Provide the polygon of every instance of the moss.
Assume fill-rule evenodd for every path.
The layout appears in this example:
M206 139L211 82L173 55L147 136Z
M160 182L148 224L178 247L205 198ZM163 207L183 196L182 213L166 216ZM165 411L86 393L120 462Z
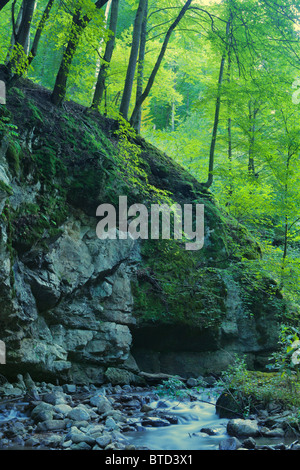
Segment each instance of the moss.
M34 121L38 122L43 123L44 117L43 119L43 115L37 104L33 100L29 99L26 104L27 104L27 108L31 111L31 116Z
M0 181L0 191L2 191L8 194L8 195L12 195L13 193L13 189L8 185L1 180Z
M13 174L18 175L20 170L20 164L21 150L20 145L16 142L10 142L6 154L6 158L10 169Z
M136 281L133 283L134 307L135 316L141 321L158 321L164 323L175 324L179 323L203 327L211 327L219 324L223 317L225 312L224 298L226 297L226 288L217 269L207 267L199 269L198 264L202 255L185 251L185 247L174 240L161 240L159 241L145 241L142 248L143 262L143 268L138 273Z
M19 88L15 87L13 87L12 90L13 93L17 96L23 99L24 99L26 95L25 95L24 91Z
M15 249L19 252L27 252L34 244L41 243L46 249L47 245L47 242L53 240L62 233L60 226L66 219L68 213L64 198L48 194L48 196L40 197L40 204L23 204L14 213L12 217L13 229L13 237L12 242Z
M64 165L61 160L57 156L56 149L49 146L44 146L33 153L32 158L37 165L37 169L43 178L49 182L53 181L54 178L58 176L61 177L66 174L66 169Z

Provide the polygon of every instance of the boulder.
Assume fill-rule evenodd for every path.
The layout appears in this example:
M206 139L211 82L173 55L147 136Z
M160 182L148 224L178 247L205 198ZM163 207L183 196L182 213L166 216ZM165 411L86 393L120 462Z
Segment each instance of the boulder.
M46 420L42 422L39 422L37 426L37 431L40 432L56 431L60 431L66 429L67 424L66 420L56 419L49 419L51 420Z
M244 447L250 450L251 449L255 449L256 445L256 441L251 437L248 438L243 441L243 447Z
M91 445L95 444L96 440L94 438L78 429L78 428L73 426L69 432L65 437L66 441L71 440L73 444L78 444L84 442L87 444Z
M239 449L242 445L240 441L235 437L231 437L221 441L219 444L219 450L230 450L230 451Z
M67 417L72 420L75 421L88 421L90 417L90 415L86 408L81 405L79 405L71 410L68 414Z
M237 402L231 393L226 391L221 394L218 398L216 402L216 412L220 418L225 418L229 419L238 418L241 416L241 410Z
M53 405L50 404L45 402L42 402L36 406L32 411L31 413L31 417L33 421L37 423L47 421L53 418L54 410Z
M260 430L257 421L253 420L245 419L232 419L228 422L227 427L227 431L230 436L240 437L244 436L245 437L255 437L260 435Z
M136 375L129 371L124 370L119 368L110 367L106 370L105 375L107 382L113 385L122 385L139 382L138 381L138 377Z

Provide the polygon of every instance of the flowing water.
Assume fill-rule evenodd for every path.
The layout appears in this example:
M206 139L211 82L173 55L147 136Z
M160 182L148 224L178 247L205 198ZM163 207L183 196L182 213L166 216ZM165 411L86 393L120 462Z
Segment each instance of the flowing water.
M228 436L226 430L228 419L220 419L216 413L214 400L210 396L204 395L200 395L198 401L191 402L187 401L183 401L179 402L175 399L161 400L155 401L149 404L153 409L161 410L160 405L163 404L163 409L164 415L173 416L178 418L178 423L167 426L159 427L143 427L138 431L126 433L127 438L136 446L140 447L143 446L151 450L216 450L219 446L219 442ZM203 428L209 428L214 435L199 431ZM209 401L209 404L199 400Z
M218 450L220 442L228 437L227 430L228 419L220 419L216 412L215 403L219 393L212 389L208 392L193 393L193 402L188 398L173 398L159 399L152 394L144 393L140 394L145 398L152 396L152 401L145 400L153 411L142 415L138 414L130 419L131 423L137 425L137 431L126 432L125 435L131 444L137 447L156 451L189 450ZM24 403L16 403L12 408L0 407L0 425L8 426L17 421L25 421L29 418L22 410ZM258 445L271 445L283 443L288 445L295 440L295 436L287 439L277 438L265 438L261 437L255 439ZM30 448L14 446L18 450L28 450Z

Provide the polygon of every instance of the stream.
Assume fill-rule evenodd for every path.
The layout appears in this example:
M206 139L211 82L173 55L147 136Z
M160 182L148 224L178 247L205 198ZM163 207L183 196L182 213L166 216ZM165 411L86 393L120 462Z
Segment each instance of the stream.
M126 433L126 437L136 446L144 446L151 450L218 450L219 442L228 436L226 430L228 419L220 419L216 413L215 408L215 400L211 393L203 393L198 396L199 401L178 401L178 399L162 399L149 403L150 406L161 414L174 417L178 419L177 423L166 426L141 426L141 430ZM207 432L200 432L203 428ZM200 400L211 402L206 403Z
M42 415L37 426L31 418L31 411L35 406L21 398L0 406L0 448L15 450L39 449L43 450L55 448L64 449L75 449L79 442L90 449L95 448L109 449L110 442L114 442L117 449L133 446L137 450L170 451L189 450L218 450L221 441L228 443L227 425L230 419L218 417L215 405L221 391L213 388L200 390L189 391L187 395L182 394L178 397L160 396L154 388L146 390L128 388L124 389L120 389L107 395L113 405L107 415L102 408L97 414L97 399L108 407L109 401L105 397L105 391L101 389L94 389L91 394L85 390L73 396L64 394L64 401L59 405L51 405L41 401L41 405L56 410L52 418ZM272 437L264 433L269 431L265 428L265 432L255 438L257 448L267 446L288 446L295 442L295 435ZM61 400L63 392L59 391L42 396L47 400ZM71 416L69 409L80 413L77 418ZM272 416L268 414L268 418L276 419L277 414ZM82 421L82 412L86 420L90 416L88 421ZM89 403L92 396L96 402ZM43 425L49 426L46 433ZM67 416L63 411L67 406ZM92 433L98 431L98 436Z

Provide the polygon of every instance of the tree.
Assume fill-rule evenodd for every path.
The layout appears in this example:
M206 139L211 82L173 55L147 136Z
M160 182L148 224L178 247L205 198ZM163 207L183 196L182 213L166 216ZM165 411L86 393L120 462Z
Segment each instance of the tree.
M171 36L174 30L184 16L191 4L192 0L187 0L187 1L174 21L169 28L165 36L163 44L155 65L149 78L146 86L144 91L138 98L131 116L130 121L131 125L135 126L140 112L141 107L146 98L148 97L154 82L156 76L163 59Z
M61 105L65 98L67 89L67 83L70 70L79 43L84 31L92 19L92 16L90 12L85 14L80 4L75 10L72 19L71 29L67 46L63 55L59 69L57 74L55 84L51 96L51 102L57 106ZM106 4L108 0L98 0L95 5L96 10L100 9Z
M46 6L44 11L37 28L31 48L29 56L28 64L30 65L36 56L38 51L38 47L42 34L42 33L49 18L51 10L55 1L56 0L49 0Z
M105 83L107 75L107 70L111 61L115 44L115 38L117 26L119 6L119 0L112 0L111 11L111 15L110 19L109 28L111 36L107 42L103 59L103 61L100 67L92 103L92 108L96 110L100 106L105 88Z
M11 53L10 58L5 67L5 72L8 83L15 75L18 77L22 75L27 69L28 65L27 61L28 59L28 50L30 38L30 31L34 12L36 5L36 0L23 0L22 7L21 21L17 29L16 28L14 17L14 8L15 2L13 2L13 9L12 13L13 23L13 30L14 44Z
M214 121L209 156L209 164L208 177L207 181L204 185L208 188L212 185L213 181L214 163L215 151L217 136L219 121L221 102L221 96L224 73L225 62L228 55L229 41L229 34L232 22L232 13L230 12L228 20L226 26L226 41L225 50L222 55L218 79L217 93L215 110Z
M144 16L142 24L141 33L139 53L138 62L137 77L136 100L136 104L142 95L143 91L144 65L146 48L147 34L147 28L148 6L148 0L147 0L145 8ZM140 106L140 108L136 120L132 124L137 133L140 133L141 125L142 110Z
M142 26L146 4L148 0L139 0L139 4L136 13L133 30L132 39L132 43L130 55L125 81L120 108L120 113L127 121L132 92L135 73L139 49L141 33Z
M24 10L24 2L23 2L19 12L17 20L12 37L12 41L11 50L9 51L8 60L6 64L7 70L11 70L9 82L10 87L14 85L19 78L27 72L32 62L37 55L38 47L42 34L42 33L49 18L51 10L55 0L49 0L47 4L40 20L30 49L30 24L27 33L27 37L23 48L24 52L19 59L19 63L15 63L17 59L15 56L15 47L19 48L20 45L18 35L19 31L22 26ZM14 69L14 73L12 73L12 66ZM22 64L20 64L21 58L22 60ZM32 21L32 16L30 22Z

